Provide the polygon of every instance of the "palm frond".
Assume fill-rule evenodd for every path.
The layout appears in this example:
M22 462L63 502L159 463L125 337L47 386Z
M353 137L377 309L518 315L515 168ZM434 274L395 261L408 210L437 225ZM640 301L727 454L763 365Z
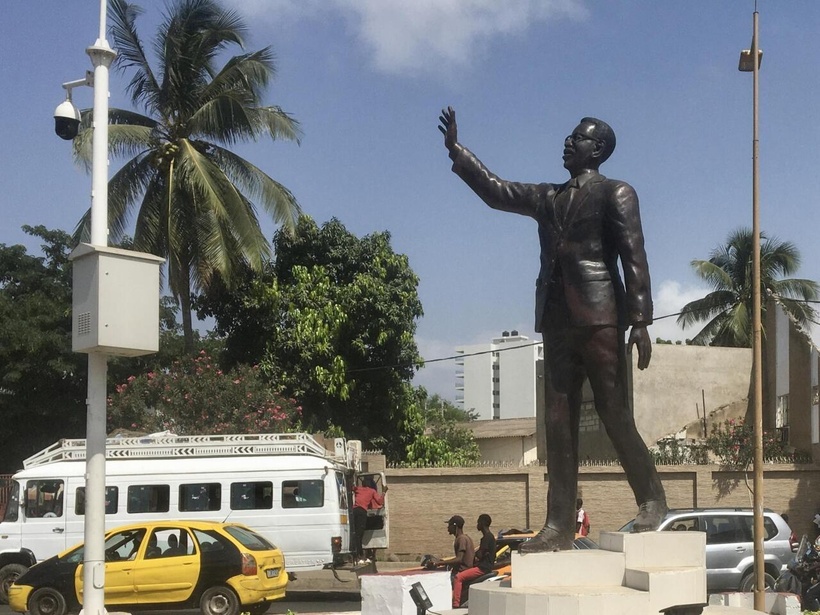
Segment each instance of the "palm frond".
M118 70L125 71L131 68L135 68L132 80L126 88L134 105L145 104L148 109L156 108L157 96L160 88L146 56L137 32L135 23L138 16L143 12L141 8L124 0L109 0L111 24L110 32L118 54L114 64Z
M253 202L257 202L273 217L274 221L291 230L296 229L296 224L301 214L301 209L294 195L285 187L248 161L226 149L213 146L210 154L226 174L231 182L238 184L243 193Z

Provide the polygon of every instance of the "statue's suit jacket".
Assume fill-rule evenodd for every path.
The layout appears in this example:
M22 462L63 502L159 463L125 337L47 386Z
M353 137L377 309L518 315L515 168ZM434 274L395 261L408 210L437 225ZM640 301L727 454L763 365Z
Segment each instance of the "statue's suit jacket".
M556 211L556 197L567 184L534 184L505 181L493 174L468 150L460 145L453 155L453 171L460 177L492 208L529 216L537 220L541 251L541 265L536 287L535 330L539 332L550 325L547 305L563 301L572 326L613 326L647 325L652 323L652 306L649 271L646 257L637 196L633 188L624 182L608 179L596 172L587 177L564 216ZM619 257L624 274L623 282L618 267Z

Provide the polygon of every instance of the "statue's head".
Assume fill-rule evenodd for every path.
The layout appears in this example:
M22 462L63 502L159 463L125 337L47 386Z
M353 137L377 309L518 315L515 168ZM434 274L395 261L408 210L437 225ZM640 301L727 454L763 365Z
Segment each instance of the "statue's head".
M614 132L610 126L605 122L596 118L584 117L570 135L565 139L563 156L564 166L571 172L585 168L596 169L609 158L615 148L616 140Z

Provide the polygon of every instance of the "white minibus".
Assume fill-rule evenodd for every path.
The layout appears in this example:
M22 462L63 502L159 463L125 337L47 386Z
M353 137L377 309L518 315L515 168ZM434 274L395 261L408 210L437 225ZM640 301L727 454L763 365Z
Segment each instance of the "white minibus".
M202 436L160 435L107 440L106 454L106 529L143 520L180 519L203 519L241 522L261 532L283 551L288 572L341 567L353 561L350 551L352 486L373 481L381 493L385 487L384 473L363 474L356 471L360 465L361 443L335 438L333 452L305 433ZM9 584L30 566L84 540L85 440L62 440L25 460L23 469L13 476L9 501L0 528L0 600L5 600ZM382 549L388 546L389 529L386 498L384 506L370 511L363 544L365 549Z

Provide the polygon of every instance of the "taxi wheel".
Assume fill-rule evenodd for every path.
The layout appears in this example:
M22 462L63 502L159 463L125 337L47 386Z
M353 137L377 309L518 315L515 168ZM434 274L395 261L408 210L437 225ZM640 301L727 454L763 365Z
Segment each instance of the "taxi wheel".
M67 611L66 601L60 592L52 588L41 588L33 592L29 601L29 609L30 615L65 615Z
M204 592L200 600L200 609L203 615L238 615L240 611L240 604L237 596L230 588L222 586L217 586L208 589ZM37 615L33 613L30 615Z

